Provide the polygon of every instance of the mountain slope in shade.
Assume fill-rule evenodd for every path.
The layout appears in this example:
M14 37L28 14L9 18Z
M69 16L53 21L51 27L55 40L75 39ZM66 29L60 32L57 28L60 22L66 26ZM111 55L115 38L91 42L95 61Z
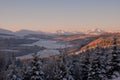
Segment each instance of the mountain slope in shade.
M100 29L96 28L96 29L89 30L85 33L87 34L91 34L98 35L103 33L106 32Z
M31 34L44 34L44 32L38 31L40 32L36 31L26 30L22 30L15 32L15 35L19 36L23 36Z
M0 33L3 34L13 34L13 32L12 31L0 28Z
M10 34L8 34L0 33L0 38L15 38L17 36Z

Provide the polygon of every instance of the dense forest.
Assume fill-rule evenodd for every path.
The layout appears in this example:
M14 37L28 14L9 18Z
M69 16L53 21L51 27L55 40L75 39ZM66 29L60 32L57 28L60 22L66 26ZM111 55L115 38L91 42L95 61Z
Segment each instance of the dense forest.
M119 46L116 45L116 39L114 39L114 46L107 48L98 47L94 49L91 49L88 47L87 51L83 52L79 54L69 55L65 51L61 51L60 50L61 54L56 56L52 56L48 58L40 58L40 55L34 54L32 59L31 60L23 61L16 59L14 55L12 55L12 60L8 60L9 62L6 61L7 56L3 55L0 56L0 77L1 78L0 80L109 80L114 79L120 76L120 55Z

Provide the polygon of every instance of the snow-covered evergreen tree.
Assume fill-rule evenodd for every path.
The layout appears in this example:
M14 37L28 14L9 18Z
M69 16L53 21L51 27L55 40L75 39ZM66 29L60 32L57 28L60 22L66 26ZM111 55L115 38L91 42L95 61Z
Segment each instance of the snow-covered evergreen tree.
M72 66L73 66L71 62L70 63L68 59L67 61L67 54L68 54L66 50L65 48L65 50L61 55L61 63L63 66L65 70L62 72L64 72L63 79L61 80L75 80L73 77L71 70Z
M91 65L90 60L90 56L89 52L87 52L84 57L84 58L81 63L81 69L82 67L81 72L82 73L80 77L81 77L81 80L88 80L89 76L90 68Z
M120 74L120 52L117 52L117 39L115 37L114 40L113 45L114 43L112 54L112 58L108 64L109 66L109 70L107 74L108 74L108 78L114 78L119 76Z
M94 56L92 58L92 64L91 68L92 66L91 70L92 68L94 73L95 71L95 76L97 76L96 79L98 76L98 80L102 80L107 78L106 74L107 70L106 68L107 64L107 52L106 54L104 48L100 47L99 47L95 49L97 50L94 51ZM94 77L94 76L93 75L93 77Z
M33 55L33 60L31 62L29 67L27 68L26 69L26 70L23 75L24 75L24 80L44 80L44 73L42 69L42 61L36 53Z
M15 63L16 60L14 55L13 53L12 60L12 64L10 65L9 66L7 70L7 75L6 79L9 80L22 80L22 78L20 68L17 67Z
M80 61L80 56L78 56L74 55L74 56L71 57L73 58L68 58L73 62L69 64L70 66L70 70L71 74L74 79L75 80L81 80L81 73L82 75L80 63L79 59Z
M21 75L18 68L14 65L10 65L7 72L8 72L7 76L7 80L22 80L22 77L19 75Z
M90 68L88 80L102 80L106 78L105 76L106 72L105 71L105 67L101 65L103 64L100 63L100 58L98 57L94 59L93 60Z
M53 67L51 75L52 74L54 74L50 76L50 74L47 80L74 80L73 76L70 74L72 74L70 70L72 65L68 62L70 61L65 60L67 59L67 55L66 52L62 52L62 50L60 56L59 54L59 59L55 59L55 63Z

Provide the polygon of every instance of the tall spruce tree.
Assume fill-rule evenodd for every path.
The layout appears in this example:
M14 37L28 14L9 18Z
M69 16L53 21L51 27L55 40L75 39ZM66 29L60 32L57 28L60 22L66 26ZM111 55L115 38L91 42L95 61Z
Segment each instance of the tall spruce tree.
M113 41L113 45L112 58L109 63L108 65L110 66L108 73L108 78L114 78L119 76L120 74L120 53L118 52L117 51L117 38L115 37Z
M84 58L81 63L81 69L82 67L81 71L82 75L81 73L81 80L88 80L89 76L90 68L91 65L90 60L90 55L88 50L85 54Z
M104 48L100 47L99 47L97 48L96 49L96 50L94 54L96 55L93 59L92 63L93 63L92 66L95 66L93 64L97 64L100 65L96 67L99 69L96 70L98 73L99 80L102 80L107 78L106 74L107 70L106 68L107 64L107 52L106 54Z
M56 61L55 62L55 66L53 67L53 71L52 71L54 75L54 77L53 75L51 79L47 79L49 80L74 80L73 76L70 74L72 74L70 70L72 65L68 62L70 61L66 61L67 56L67 52L64 50L65 51L60 51L59 59ZM51 76L50 75L50 77L51 77Z
M101 65L103 64L100 63L100 57L96 57L98 58L94 58L91 65L91 68L90 68L88 80L104 80L105 78L105 67Z
M13 52L12 59L12 64L10 65L9 66L7 70L7 75L6 79L9 80L22 80L22 78L20 68L17 67L15 63L16 59L14 54Z
M38 55L37 54L36 52L33 56L33 60L31 62L29 68L28 66L28 70L27 68L24 74L25 76L24 75L24 80L44 80L44 73L42 69L42 61Z

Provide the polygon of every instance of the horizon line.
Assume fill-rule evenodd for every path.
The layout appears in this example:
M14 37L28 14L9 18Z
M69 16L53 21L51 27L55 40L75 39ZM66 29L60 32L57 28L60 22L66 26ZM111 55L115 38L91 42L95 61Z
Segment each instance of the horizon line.
M120 30L111 30L107 31L103 29L99 28L96 28L88 29L85 31L72 31L61 29L56 30L53 32L46 31L40 30L27 29L22 28L24 29L13 30L4 28L0 28L0 29L7 30L12 32L16 32L24 30L32 31L37 32L44 32L51 33L55 33L60 30L66 32L86 32L90 30L91 30L95 29L93 30L98 29L103 30L105 32L120 32Z

